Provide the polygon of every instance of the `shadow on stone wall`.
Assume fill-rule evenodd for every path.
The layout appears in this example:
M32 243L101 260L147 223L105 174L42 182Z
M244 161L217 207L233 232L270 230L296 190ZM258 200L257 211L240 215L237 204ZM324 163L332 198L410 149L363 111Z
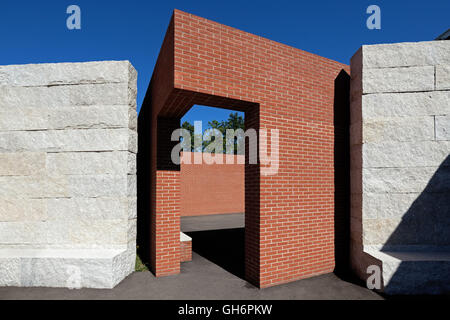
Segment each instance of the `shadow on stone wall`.
M383 250L388 250L390 246L403 245L445 246L450 246L450 156L447 156L435 172L425 188L402 217L402 221L391 235L384 245Z
M350 120L350 77L345 70L341 70L334 82L335 87L334 100L334 183L335 187L334 198L335 213L334 215L335 237L335 273L340 276L347 276L349 272L350 229L350 136L349 132Z
M423 254L427 255L429 261L402 262L395 271L389 283L385 288L385 292L395 293L401 287L403 292L417 292L433 294L446 292L450 294L450 260L442 261L443 255L450 257L450 156L446 157L434 174L425 188L403 216L401 222L385 243L381 251L389 251L390 255L395 256L403 260L405 256L410 259ZM397 246L412 246L412 245L429 247L415 250ZM424 278L424 281L417 281Z

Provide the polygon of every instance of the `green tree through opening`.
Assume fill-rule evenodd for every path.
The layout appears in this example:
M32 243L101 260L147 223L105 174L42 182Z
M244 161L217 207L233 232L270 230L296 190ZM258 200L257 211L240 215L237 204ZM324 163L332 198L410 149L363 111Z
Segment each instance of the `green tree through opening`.
M236 130L241 129L245 131L244 118L236 112L235 113L231 113L226 121L219 121L215 120L207 122L211 129L215 129L221 132L223 137L223 153L226 153L226 130L231 129ZM182 124L181 128L188 130L191 136L191 152L203 152L208 145L214 141L214 136L211 142L203 141L202 144L202 150L195 150L194 144L195 140L194 137L195 132L193 123L186 121ZM238 154L237 142L237 138L235 136L234 141L234 154Z

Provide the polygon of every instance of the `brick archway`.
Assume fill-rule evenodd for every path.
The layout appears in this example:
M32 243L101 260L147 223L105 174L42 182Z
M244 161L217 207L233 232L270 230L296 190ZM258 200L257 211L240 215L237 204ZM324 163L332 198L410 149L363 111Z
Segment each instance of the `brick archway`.
M334 182L333 149L334 138L333 115L334 80L345 65L183 12L175 10L165 37L144 102L139 115L138 198L138 241L145 246L152 270L156 276L175 274L180 272L180 169L170 161L170 154L174 144L170 138L172 131L180 126L180 118L195 104L245 111L246 129L278 129L280 133L280 163L278 175L260 176L260 165L251 165L246 161L245 173L246 249L245 269L246 279L259 287L266 287L332 271L334 267Z

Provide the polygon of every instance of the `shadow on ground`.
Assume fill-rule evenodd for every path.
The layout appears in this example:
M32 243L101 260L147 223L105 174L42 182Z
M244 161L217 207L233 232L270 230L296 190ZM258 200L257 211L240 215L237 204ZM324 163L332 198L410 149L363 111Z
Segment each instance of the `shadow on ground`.
M196 253L234 275L242 279L245 277L245 251L244 244L245 228L232 228L234 229L212 230L189 232L185 233L191 237L192 237L192 250Z

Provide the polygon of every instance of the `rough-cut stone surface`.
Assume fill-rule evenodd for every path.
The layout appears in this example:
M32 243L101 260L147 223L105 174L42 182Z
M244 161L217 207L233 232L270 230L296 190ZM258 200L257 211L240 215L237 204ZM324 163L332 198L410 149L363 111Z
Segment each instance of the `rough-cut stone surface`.
M102 197L100 198L58 198L46 199L48 219L53 221L62 220L71 220L79 218L89 220L118 219L127 215L129 220L136 218L136 200L128 197L119 198L115 197Z
M19 152L38 151L53 152L76 151L129 151L137 153L137 136L136 132L128 129L109 129L71 130L55 130L33 131L10 131L0 132L0 153L5 152Z
M384 290L387 294L448 294L450 291L450 280L446 275L450 274L450 252L414 251L416 250L400 251L382 251L371 249L364 250L376 259L382 262L382 274Z
M411 167L409 168L367 168L363 169L363 192L388 193L396 193L400 192L404 193L411 192L422 192L426 188L428 192L450 192L450 184L447 182L450 181L450 167L442 167L437 175L435 167Z
M378 142L405 141L429 141L434 140L435 133L434 126L434 117L430 116L425 117L413 117L387 118L372 120L365 120L363 124L363 143Z
M362 79L363 94L376 93L408 92L415 91L430 91L434 90L434 66L425 66L423 67L393 68L381 69L365 69L363 72L363 81Z
M440 142L436 141L424 141L420 142L391 142L367 143L362 146L363 154L363 166L366 168L389 167L413 167L428 166L436 167L442 164L448 155L450 148L450 141L444 141Z
M450 61L447 61L448 65L437 65L436 68L436 90L446 90L450 89Z
M4 66L0 66L0 85L19 86L27 87L34 86L49 86L68 85L114 83L128 83L129 79L136 77L136 71L130 68L131 64L127 61L103 61L99 62L73 63L41 64L13 65Z
M81 271L80 287L112 288L134 270L136 243L136 166L137 136L136 89L137 73L127 61L111 62L49 64L14 66L0 66L0 285L69 287L74 285L69 280L68 269Z
M450 110L449 110L448 114L444 116L435 116L436 136L436 140L445 140L450 141ZM450 101L450 99L448 104L450 109ZM450 147L449 150L450 152Z
M449 59L450 45L449 41L427 41L425 42L409 42L388 44L366 45L362 47L363 54L362 65L365 68L385 68L400 67L423 66L432 66L442 64L449 63Z
M48 153L46 160L46 169L49 174L54 175L62 174L67 175L81 175L104 174L136 174L136 155L133 153L125 151L114 151L112 152L75 152L53 153Z
M20 286L21 282L21 275L20 271L21 265L21 257L12 258L4 257L0 257L0 286Z
M74 249L70 250L54 249L47 249L46 251L34 249L5 249L0 251L0 286L47 287L65 287L76 288L80 287L95 288L112 288L134 270L134 265L130 262L133 258L133 253L129 250L95 249Z
M400 94L394 93L374 94L370 94L362 96L362 101L364 105L362 112L365 120L375 119L387 117L394 117L429 116L448 114L450 113L450 91L435 91L433 92L426 92L404 93Z
M450 86L450 41L433 41L431 42L409 43L364 46L356 52L351 61L351 99L350 154L351 170L351 265L357 275L365 281L368 276L366 268L372 264L383 268L384 292L397 294L426 293L450 293L449 269L450 263L450 178ZM435 250L445 253L446 259L442 260L443 255L429 255ZM392 249L405 251L400 254L384 252ZM371 252L368 247L374 248Z
M103 84L89 84L65 86L37 87L22 87L0 86L0 108L55 108L59 108L65 106L113 105L127 105L132 102L133 97L129 97L128 89L128 85L124 83L107 83Z
M47 219L47 208L46 203L44 199L34 199L12 198L0 198L0 222L13 221L38 221Z
M0 131L44 130L79 129L125 128L136 129L136 117L133 113L133 109L128 106L112 105L114 106L73 106L57 108L37 108L29 107L9 109L0 109Z
M0 153L0 176L10 176L29 175L33 175L43 173L45 170L46 153L31 153L24 152L20 153Z
M65 175L43 176L4 176L0 177L0 194L5 197L19 197L24 196L32 198L77 197L103 197L116 196L120 197L127 196L136 196L136 189L135 184L136 180L135 175L114 175L104 174L102 175Z

